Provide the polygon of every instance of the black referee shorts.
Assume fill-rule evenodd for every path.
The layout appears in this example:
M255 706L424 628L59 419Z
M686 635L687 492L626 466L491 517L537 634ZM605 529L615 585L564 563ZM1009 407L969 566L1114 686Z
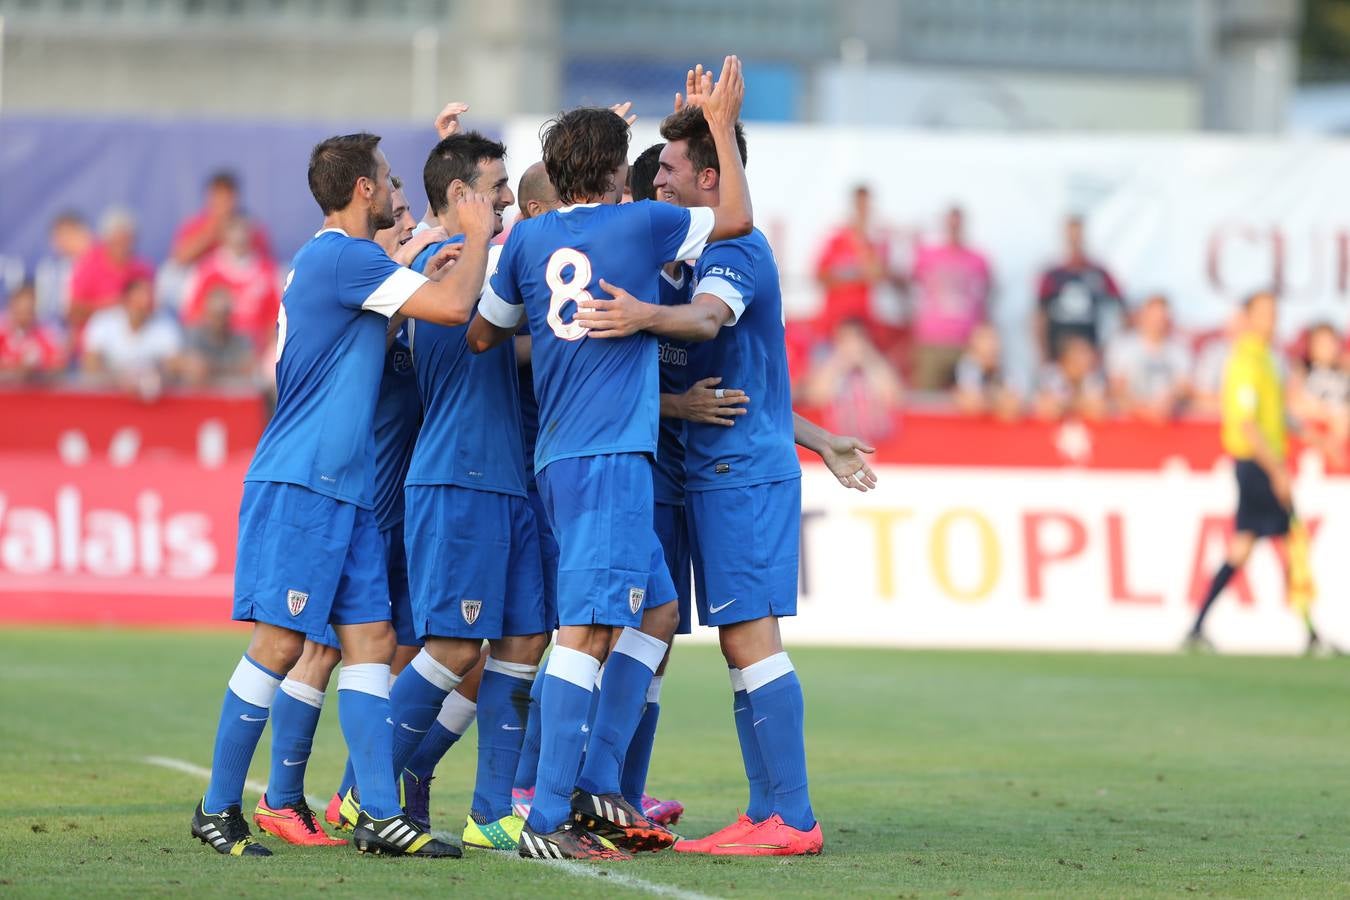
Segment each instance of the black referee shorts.
M1259 537L1283 536L1288 533L1290 525L1290 513L1275 496L1269 476L1259 464L1251 460L1236 460L1235 471L1238 488L1238 502L1235 525L1236 531L1252 533Z

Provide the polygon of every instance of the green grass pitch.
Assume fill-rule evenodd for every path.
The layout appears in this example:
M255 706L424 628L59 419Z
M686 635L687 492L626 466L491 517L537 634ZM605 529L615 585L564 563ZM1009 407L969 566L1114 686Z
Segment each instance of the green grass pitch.
M798 649L793 654L807 691L810 764L815 807L824 824L827 851L818 859L704 859L652 854L627 864L558 866L483 852L444 862L363 858L348 848L299 850L267 841L278 853L268 861L221 858L188 837L189 816L205 785L200 777L145 763L153 755L206 767L223 685L245 644L243 633L205 634L10 630L0 643L0 896L358 897L744 897L1157 896L1344 896L1350 892L1350 661L1330 660ZM683 647L667 680L651 786L655 794L680 798L689 810L679 830L698 836L730 820L745 799L726 677L713 647ZM435 826L448 831L462 820L471 790L474 740L470 736L443 763L432 794ZM344 759L331 695L310 766L310 794L330 795ZM266 739L250 777L266 780Z

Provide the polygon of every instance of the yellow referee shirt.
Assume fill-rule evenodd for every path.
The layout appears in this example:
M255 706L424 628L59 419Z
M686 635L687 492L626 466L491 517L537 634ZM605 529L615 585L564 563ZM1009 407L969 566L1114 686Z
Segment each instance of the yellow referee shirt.
M1222 395L1222 443L1225 451L1237 459L1251 459L1254 455L1253 448L1243 432L1243 422L1253 421L1269 448L1279 459L1284 459L1287 449L1283 390L1278 366L1271 348L1257 336L1248 334L1238 338L1225 366Z

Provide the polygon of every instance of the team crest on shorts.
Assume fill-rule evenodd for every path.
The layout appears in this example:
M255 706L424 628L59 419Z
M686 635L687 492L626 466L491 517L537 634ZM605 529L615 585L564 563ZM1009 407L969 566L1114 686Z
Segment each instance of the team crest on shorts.
M466 623L470 625L474 624L478 618L481 610L482 604L482 600L470 600L466 599L461 601L461 610L462 616Z
M309 598L309 594L307 593L295 590L288 590L287 595L287 604L289 612L293 617L299 615L305 607Z
M630 611L635 614L641 609L645 598L645 589L636 587L630 588L628 600L630 607Z

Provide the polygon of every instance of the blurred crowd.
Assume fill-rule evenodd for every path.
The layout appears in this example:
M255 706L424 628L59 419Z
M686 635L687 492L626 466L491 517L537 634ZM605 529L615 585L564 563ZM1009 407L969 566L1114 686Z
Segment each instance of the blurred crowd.
M953 409L963 414L1008 420L1123 417L1160 423L1183 415L1217 416L1224 366L1242 311L1223 329L1184 335L1174 324L1169 296L1159 291L1127 298L1116 277L1090 254L1081 217L1065 220L1061 253L1037 278L1034 323L1037 361L1030 371L1012 372L990 312L995 277L988 257L967 241L964 210L954 206L945 212L939 240L916 239L901 246L874 221L870 189L862 185L852 191L851 216L823 244L814 270L823 301L816 317L787 323L796 402L819 410L830 428L882 441L898 426L897 414L908 405ZM1315 435L1332 458L1340 459L1350 428L1350 359L1344 335L1328 323L1309 328L1281 352L1289 393L1289 407L1305 434ZM880 317L882 294L900 298L901 315Z
M151 399L170 386L268 388L272 381L275 327L282 285L265 231L241 209L239 185L233 173L219 171L206 184L202 207L177 227L169 258L157 265L136 255L137 223L131 211L108 209L94 226L77 213L61 213L50 226L48 253L36 265L33 277L10 292L0 320L0 383L59 383L126 390Z

